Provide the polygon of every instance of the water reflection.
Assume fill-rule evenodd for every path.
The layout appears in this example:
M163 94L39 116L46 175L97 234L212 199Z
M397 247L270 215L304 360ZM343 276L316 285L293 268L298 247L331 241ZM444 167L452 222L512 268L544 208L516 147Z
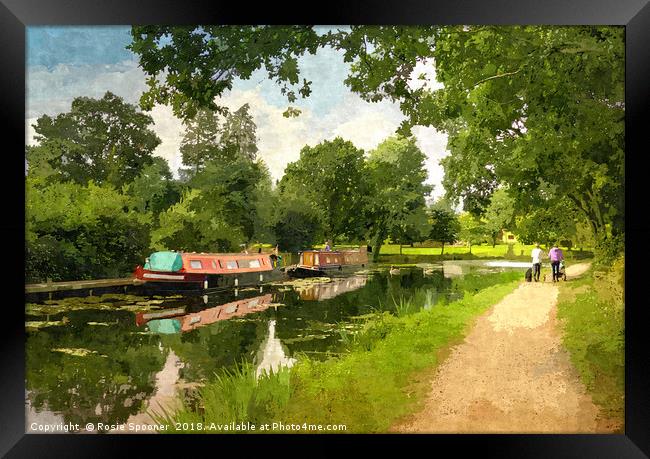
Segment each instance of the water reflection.
M334 298L339 295L356 290L365 286L367 281L367 276L356 275L346 278L332 278L331 282L323 283L314 283L300 287L294 287L299 294L301 300L308 301L320 301Z
M73 298L27 305L26 379L28 419L61 419L65 422L121 424L137 418L150 409L164 405L178 388L203 383L224 369L230 369L244 361L255 363L258 374L293 365L302 352L313 358L324 358L346 350L339 330L362 323L360 318L379 310L394 311L400 298L411 299L427 308L436 307L441 298L457 298L463 293L452 289L454 269L445 264L427 272L421 267L401 267L399 276L389 276L387 266L322 283L310 282L264 286L262 292L257 288L219 292L197 297L143 297L115 294L89 298ZM461 263L460 271L482 269L484 265L472 267Z
M256 369L256 375L258 378L264 373L277 373L281 367L286 367L291 368L297 359L288 357L286 350L279 339L275 335L276 319L268 321L268 334L266 339L262 346L258 355L258 359L259 363Z
M186 309L179 308L150 313L140 313L136 314L136 324L139 326L147 324L149 330L155 333L164 334L171 334L183 332L188 332L204 326L212 324L218 321L226 320L265 310L272 305L273 296L270 294L266 295L240 300L209 308L196 312L187 313Z

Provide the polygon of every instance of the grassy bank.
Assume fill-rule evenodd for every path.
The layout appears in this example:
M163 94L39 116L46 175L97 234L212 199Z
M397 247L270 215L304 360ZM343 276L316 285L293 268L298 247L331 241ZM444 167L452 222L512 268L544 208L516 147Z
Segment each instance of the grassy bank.
M558 316L561 320L564 333L563 340L565 347L569 350L572 361L594 401L601 409L603 415L623 425L624 414L624 263L622 257L607 271L590 272L581 279L567 283L561 283L561 288L558 306Z
M243 365L237 372L224 373L201 389L197 400L186 399L181 410L158 420L174 426L175 422L187 423L196 422L220 424L246 422L260 424L278 422L303 426L307 425L346 424L346 432L386 432L396 420L419 409L428 389L426 374L439 363L442 351L462 338L475 318L516 288L521 278L520 272L507 272L490 275L470 276L455 281L454 289L465 291L463 299L449 303L443 301L427 302L427 294L417 294L410 298L395 298L398 313L378 312L369 319L358 334L342 334L341 339L347 343L347 352L340 357L322 361L312 360L303 355L298 356L298 363L291 369L256 381L252 365Z

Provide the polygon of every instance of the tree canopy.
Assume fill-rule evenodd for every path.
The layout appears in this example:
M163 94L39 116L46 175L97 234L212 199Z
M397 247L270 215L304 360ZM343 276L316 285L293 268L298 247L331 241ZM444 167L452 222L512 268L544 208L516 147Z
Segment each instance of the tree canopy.
M53 117L46 115L39 117L33 126L36 132L35 139L39 145L27 147L26 153L28 166L33 173L53 179L74 181L84 185L91 180L98 184L109 183L117 187L129 182L139 175L144 167L152 163L152 153L161 141L150 128L153 123L151 116L140 112L135 106L124 102L122 98L108 92L100 99L78 97L73 100L70 111Z
M339 236L352 240L364 237L365 228L362 216L369 188L365 170L364 153L350 142L338 137L330 141L326 140L313 147L307 146L303 147L298 160L287 165L284 175L279 183L280 193L289 193L303 197L317 213L322 224L324 237L333 241Z
M399 243L422 239L428 231L427 218L425 211L425 198L432 190L432 186L424 184L428 174L424 167L425 156L417 146L413 138L391 137L382 142L376 149L370 152L367 163L370 185L373 190L368 197L366 209L373 249L373 259L377 259L382 243L388 236Z
M214 96L231 87L234 77L248 78L255 69L266 67L269 77L277 81L291 103L297 97L291 86L301 82L297 58L327 45L343 52L344 60L352 65L345 83L367 101L391 100L399 103L406 117L400 130L406 134L414 125L431 126L448 133L450 155L442 161L445 171L444 185L450 198L461 199L466 210L477 216L484 214L499 184L508 185L520 216L537 207L552 208L565 198L584 215L597 239L605 240L624 232L624 31L622 27L586 26L559 27L543 26L358 26L317 34L312 27L168 27L134 27L132 50L140 56L144 71L152 77L143 100L144 108L155 102L173 101L179 113L188 112L187 107L214 105ZM437 80L444 87L437 89L413 72L418 64L435 67ZM309 82L304 80L299 92L303 97L310 94ZM159 77L167 71L164 82Z

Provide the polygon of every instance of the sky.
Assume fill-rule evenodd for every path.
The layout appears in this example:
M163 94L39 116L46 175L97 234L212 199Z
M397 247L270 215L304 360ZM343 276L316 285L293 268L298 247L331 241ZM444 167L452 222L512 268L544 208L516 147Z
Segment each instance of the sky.
M395 131L404 117L397 104L386 101L369 104L350 91L343 83L349 69L340 52L327 48L299 58L301 77L312 81L312 94L291 104L303 111L299 117L287 118L281 116L289 104L276 84L267 79L263 70L258 71L248 80L237 80L230 91L225 92L217 103L236 109L248 102L257 128L259 156L266 162L275 181L281 177L287 164L298 159L301 148L340 136L366 151L372 150ZM146 86L144 72L139 68L137 57L124 47L130 43L130 28L125 26L56 27L36 26L27 28L26 143L34 144L32 124L43 114L52 116L69 110L73 99L80 96L99 98L108 90L136 105ZM173 172L182 166L179 150L183 130L181 121L174 116L170 107L158 105L150 113L155 123L152 127L162 141L153 154L166 158ZM437 162L446 155L447 136L429 127L416 126L413 130L418 146L426 155L427 183L434 185L432 196L437 198L445 192L441 184L443 169ZM416 76L424 72L432 88L437 86L433 65L424 63L416 67L411 85L423 84Z

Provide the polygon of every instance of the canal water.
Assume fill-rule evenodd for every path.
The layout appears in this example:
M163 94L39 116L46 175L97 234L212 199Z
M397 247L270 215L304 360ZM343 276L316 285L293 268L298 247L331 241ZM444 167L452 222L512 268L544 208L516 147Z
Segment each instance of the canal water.
M258 375L283 366L291 366L302 358L324 359L344 351L346 342L372 313L382 310L395 312L401 302L416 297L426 308L462 297L463 293L455 284L455 279L469 273L483 274L509 269L524 270L523 266L475 261L455 261L436 264L401 267L399 274L389 274L389 266L376 265L344 277L284 281L259 287L217 292L202 296L160 296L144 297L114 294L81 298L71 298L26 304L26 402L27 422L85 424L89 422L119 424L140 419L147 407L173 399L178 389L197 386L224 370L248 362L254 365Z

